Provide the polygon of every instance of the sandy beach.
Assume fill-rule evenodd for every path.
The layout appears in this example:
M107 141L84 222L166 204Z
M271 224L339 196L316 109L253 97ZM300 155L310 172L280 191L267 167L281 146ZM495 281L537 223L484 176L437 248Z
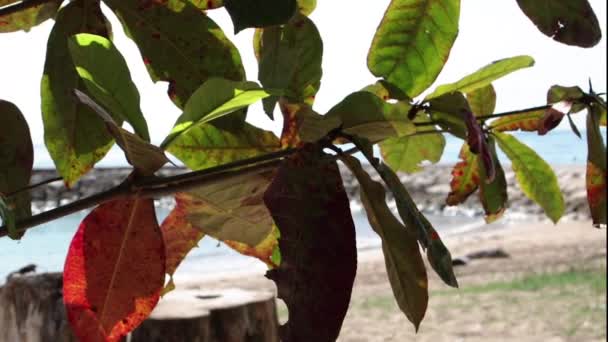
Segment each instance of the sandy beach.
M510 258L473 260L468 265L455 268L461 289L452 289L442 284L434 273L430 273L430 300L428 310L418 335L394 302L386 274L381 250L375 249L360 252L357 276L348 315L345 320L339 341L359 342L376 341L606 341L606 231L594 229L588 221L559 224L535 223L512 225L502 229L486 229L445 237L445 242L455 257L486 249L500 248L509 254ZM274 284L263 277L262 270L246 273L225 275L211 279L200 274L177 284L181 288L198 288L207 290L229 288L276 290ZM287 319L287 311L282 302L278 301L280 320Z

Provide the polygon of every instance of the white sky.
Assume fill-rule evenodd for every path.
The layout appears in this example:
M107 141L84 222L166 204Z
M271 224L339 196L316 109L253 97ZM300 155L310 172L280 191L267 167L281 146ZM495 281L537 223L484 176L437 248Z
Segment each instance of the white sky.
M497 111L525 108L544 104L547 90L552 84L578 85L587 91L587 80L591 77L596 91L607 91L606 71L607 57L605 37L594 49L583 49L559 44L540 33L520 10L514 0L462 0L460 33L447 64L435 84L452 82L497 59L525 54L535 57L536 65L532 68L517 72L495 83L498 96ZM317 9L312 16L321 33L324 43L323 79L321 89L316 99L315 109L322 114L347 95L375 81L366 65L367 52L376 28L390 0L319 0ZM27 33L22 32L0 35L0 98L13 102L23 111L28 121L35 145L43 144L43 131L40 110L39 84L43 68L46 44L53 22L49 21ZM169 131L180 112L166 96L166 83L151 83L136 46L126 38L118 21L109 11L105 11L112 21L116 44L128 61L133 78L141 94L141 106L147 120L153 142L159 143ZM257 66L251 46L253 30L245 30L234 37L230 20L224 9L209 11L211 17L222 27L228 36L240 49L249 80L257 80ZM274 123L267 119L259 104L249 109L248 120L257 126L279 132L282 125L280 119ZM606 0L589 0L602 26L602 33L606 36ZM118 151L113 151L102 164L110 165L120 163L123 157ZM51 166L49 156L38 153L34 158L37 166ZM584 118L580 116L574 120L582 124Z

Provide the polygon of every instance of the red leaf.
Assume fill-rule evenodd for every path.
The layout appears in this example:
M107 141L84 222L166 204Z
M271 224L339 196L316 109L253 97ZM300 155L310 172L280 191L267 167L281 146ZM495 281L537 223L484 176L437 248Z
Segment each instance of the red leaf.
M280 167L274 180L265 193L264 200L281 232L279 243L282 259L279 267L267 272L267 276L277 284L278 296L285 301L289 311L289 321L280 328L281 341L291 342L298 341L336 341L349 303L356 270L356 253L355 230L349 207L349 202L344 189L338 167L335 161L321 161L322 153L316 145L307 145L305 149L288 158Z
M486 182L490 183L494 181L496 175L496 171L493 159L489 149L487 139L475 116L469 111L463 111L466 127L467 125L467 141L469 148L472 153L477 154L481 157L481 160L485 168L487 177Z
M558 110L559 107L553 106L548 109L545 113L539 124L538 129L538 135L545 135L559 125L565 116L567 112L569 112L570 108L567 108L567 110L563 111Z
M276 268L280 263L280 255L278 243L278 239L280 235L278 228L273 224L273 229L269 235L261 242L255 246L250 246L246 244L235 241L226 240L224 243L241 254L248 256L254 257L266 263L269 268Z
M474 192L477 190L479 183L479 179L478 158L475 154L471 153L467 144L463 144L459 156L463 160L455 165L451 173L452 175L452 179L450 183L451 190L446 200L447 205L452 206L462 203Z
M586 180L587 194L588 202L594 223L595 225L606 224L606 208L607 196L606 181L608 177L608 173L597 166L593 162L589 161L587 165Z
M147 318L158 301L164 280L165 256L162 236L156 218L152 199L121 199L102 204L90 213L82 222L71 243L65 263L63 292L68 319L76 336L82 341L118 341Z

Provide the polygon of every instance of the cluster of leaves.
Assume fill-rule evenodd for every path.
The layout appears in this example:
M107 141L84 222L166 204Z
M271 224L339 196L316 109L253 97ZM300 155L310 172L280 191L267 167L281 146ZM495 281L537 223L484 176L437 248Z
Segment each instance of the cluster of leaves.
M134 171L123 184L131 195L102 202L83 220L70 245L64 271L64 298L70 323L80 340L116 341L139 325L152 311L161 294L174 288L172 280L165 284L165 274L172 276L189 251L205 236L213 237L242 253L262 260L270 269L266 276L276 282L279 296L287 303L290 319L279 331L284 341L335 341L349 304L357 260L354 226L336 159L344 163L357 179L370 224L381 238L389 281L400 308L417 329L424 316L428 300L428 279L420 248L425 250L429 264L446 284L457 287L449 252L428 220L422 214L394 171L419 172L424 161L438 162L445 146L444 131L462 139L461 160L454 168L447 204L458 205L478 189L488 222L498 219L507 209L507 182L496 153L496 144L510 158L522 191L541 206L555 223L564 213L564 202L553 170L538 154L507 132L519 130L546 134L566 116L580 136L569 115L586 110L589 151L587 185L594 224L606 224L606 149L599 127L606 124L606 102L591 89L587 94L577 87L552 86L542 109L494 114L496 95L491 82L534 63L531 57L519 56L496 61L453 83L441 85L424 98L415 101L435 80L445 64L458 33L460 0L392 0L377 30L368 55L368 69L382 80L346 97L323 116L313 111L314 99L321 86L323 43L314 22L308 17L316 7L316 0L221 1L169 0L102 0L119 18L126 33L138 45L152 80L168 82L168 96L183 112L160 147L152 145L136 88L124 59L113 43L110 24L101 11L99 0L47 1L28 7L14 0L0 0L1 11L17 5L24 7L0 18L0 32L25 31L51 17L56 20L49 38L41 90L45 143L66 186L73 186L117 142ZM20 239L25 231L15 223L31 215L27 190L32 167L32 146L27 125L18 107L0 100L0 214L11 238ZM598 22L586 0L516 0L524 12L546 34L563 43L585 47L596 45L601 37ZM154 174L168 162L166 151L195 171L235 165L232 172L207 183L190 185L187 191L176 193L176 207L160 225L157 221L152 198L136 185L149 180L168 187ZM258 83L247 80L239 52L205 11L223 7L230 14L236 31L255 27L254 48L259 65ZM281 138L245 122L248 106L260 100L271 119L278 105L285 121ZM373 180L358 160L336 146L353 142L379 175L382 182ZM260 158L278 151L290 152L280 163L259 164ZM399 219L388 208L385 197L387 187L396 200ZM372 144L380 144L383 162L374 156ZM128 122L134 132L122 128Z

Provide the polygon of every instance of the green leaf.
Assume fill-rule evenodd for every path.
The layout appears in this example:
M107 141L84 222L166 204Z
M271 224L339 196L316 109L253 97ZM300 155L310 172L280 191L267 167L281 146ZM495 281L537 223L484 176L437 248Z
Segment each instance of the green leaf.
M524 194L541 206L549 218L555 223L560 219L564 212L564 200L558 184L556 175L548 164L533 150L512 136L507 134L496 132L494 135L500 147L511 160L516 177Z
M458 30L460 11L460 0L392 0L375 34L368 56L368 67L375 76L382 77L399 87L412 99L418 95L433 83L447 61L452 46L458 34Z
M317 0L297 0L298 8L300 12L301 13L307 16L309 16L316 8L317 4Z
M38 25L51 18L55 17L63 0L57 0L53 1L49 1L38 5L0 18L0 33L4 33L13 32L21 30L28 31L33 27ZM10 5L13 5L22 2L17 0L0 0L0 8Z
M196 7L202 10L207 10L219 8L223 6L225 1L221 0L186 0L195 6Z
M394 196L399 214L408 229L417 232L418 240L423 247L427 249L427 258L435 271L446 284L453 287L459 287L453 270L451 254L444 244L433 226L419 210L411 196L394 171L381 162L377 168L378 172Z
M180 135L187 134L190 130L227 115L235 112L269 96L269 93L259 87L259 85L253 82L237 82L216 78L211 78L198 88L185 105L184 111L181 116L177 119L173 129L160 146L167 149Z
M456 92L443 95L430 101L428 111L432 120L441 128L462 139L466 139L467 135L467 127L465 123L463 113L472 111L465 95L459 92Z
M477 157L477 166L479 177L479 197L485 212L485 219L486 223L491 223L501 218L506 210L508 200L507 183L504 171L497 156L496 149L496 144L494 139L491 135L488 139L488 145L489 151L494 167L495 178L490 182L486 168L481 158Z
M323 45L321 37L314 23L302 14L295 15L285 26L277 26L256 30L255 48L258 52L259 71L258 77L262 85L267 88L285 89L284 96L288 98L290 102L313 104L315 95L319 91L322 74L322 65ZM274 96L264 100L265 111L271 118L278 98Z
M81 102L85 104L95 111L104 121L109 132L115 138L117 143L124 152L127 160L140 173L145 176L151 175L168 162L163 150L143 140L139 136L127 131L119 126L108 112L84 93L75 89L75 94Z
M130 76L129 70L125 60L111 41L103 37L90 34L79 34L69 38L68 45L72 59L78 73L83 80L87 89L93 97L116 116L120 117L131 124L137 134L146 141L150 141L147 124L140 108L140 99L138 91Z
M426 100L436 98L442 95L458 91L465 93L469 93L475 90L489 85L494 81L520 69L530 67L534 65L534 58L527 56L517 56L496 61L480 69L456 82L438 86L434 92L426 97Z
M587 0L569 0L565 1L545 0L516 0L522 10L534 23L541 32L559 42L570 45L574 45L582 47L591 47L596 45L601 39L602 35L600 26L597 18L592 8Z
M235 34L246 28L258 28L285 24L296 12L297 8L297 0L249 0L245 1L239 0L224 0L224 5L230 16L234 25Z
M183 134L174 139L166 150L181 160L185 165L194 170L202 169L260 155L266 153L280 150L280 143L276 136L271 132L263 130L246 123L242 126L235 128L220 128L211 123L196 125Z
M598 103L593 103L588 110L587 121L588 162L587 165L586 179L587 195L594 225L598 226L607 224L607 210L606 187L608 174L607 169L606 145L601 133L599 120L603 111L605 116L605 108L602 108Z
M496 105L496 93L494 88L491 83L486 86L477 89L470 92L466 94L468 102L472 112L476 116L484 116L489 115L494 113Z
M454 206L465 202L468 197L477 190L479 183L479 178L478 155L471 153L468 145L464 143L460 151L459 156L461 160L454 167L451 173L452 177L450 184L451 189L446 200L446 204L450 206Z
M380 80L375 83L365 87L360 91L365 91L370 92L374 94L383 100L386 101L390 99L395 99L395 100L411 102L411 99L396 86L384 80Z
M235 81L245 81L245 73L238 50L226 37L221 29L203 12L188 2L174 0L162 3L151 2L145 7L139 1L107 0L105 2L118 16L122 23L126 33L137 45L153 81L164 81L169 82L168 95L178 107L182 107L199 86L211 77L219 77Z
M489 128L493 131L503 132L506 131L518 131L518 130L531 132L534 131L538 131L542 120L545 115L546 109L537 110L505 116L489 122Z
M338 122L342 132L353 135L365 138L375 143L390 137L398 137L410 135L416 132L416 128L413 123L408 119L407 115L412 106L405 102L400 102L396 104L391 104L383 102L378 96L366 91L361 91L350 94L338 104L331 109L325 116L325 120Z
M420 252L415 233L411 232L396 219L386 204L384 187L379 183L373 180L363 169L359 161L351 156L345 155L340 158L356 177L361 187L361 200L366 210L368 219L371 226L381 238L387 272L392 289L397 303L406 316L414 325L417 331L426 311L428 302L428 281L425 267Z
M182 212L190 225L206 234L222 241L227 240L241 243L254 247L260 243L272 232L273 220L263 201L263 195L272 180L275 169L248 173L227 177L218 182L212 182L185 192L176 194L177 210Z
M31 216L31 199L29 191L23 191L5 198L5 196L29 186L31 176L34 156L32 142L28 125L21 111L12 103L0 99L0 216L7 227L10 239L20 239L25 232L16 232L15 221Z
M586 107L585 103L582 100L587 96L580 87L576 86L570 87L566 87L557 85L553 85L549 90L547 96L547 104L553 104L564 101L568 102L572 104L570 111L570 113L576 113L581 111L585 109Z
M392 169L409 173L417 172L422 170L422 161L428 161L432 163L436 163L440 160L444 150L446 141L444 136L437 131L435 127L426 127L428 128L418 130L418 133L427 132L430 134L406 136L395 138L390 138L382 142L380 146L383 158ZM429 122L428 118L419 114L414 122Z
M99 35L108 36L109 24L101 12L99 5L85 5L83 1L78 0L71 2L60 10L48 41L44 71L41 84L41 100L45 142L48 150L56 166L57 170L67 185L71 186L108 152L113 143L111 136L107 133L102 120L89 108L85 105L80 103L73 94L74 89L86 90L83 81L75 70L68 47L68 38L76 34L85 32Z

